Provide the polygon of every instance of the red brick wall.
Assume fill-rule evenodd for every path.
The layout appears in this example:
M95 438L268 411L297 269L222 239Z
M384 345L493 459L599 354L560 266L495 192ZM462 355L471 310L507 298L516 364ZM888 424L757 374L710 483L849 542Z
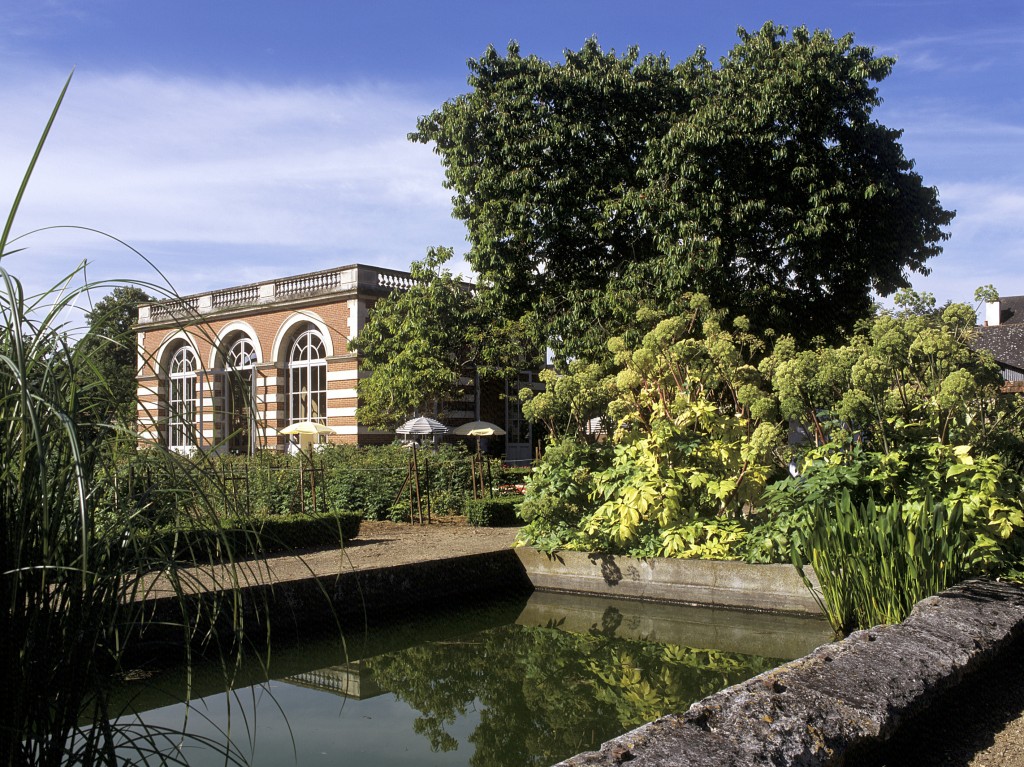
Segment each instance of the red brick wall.
M166 395L165 388L157 377L157 368L167 360L158 360L157 355L167 340L184 330L198 354L201 368L210 369L213 346L222 332L232 324L241 323L253 329L261 352L257 376L257 398L265 403L256 409L269 431L284 427L287 409L286 360L290 338L283 338L277 359L273 359L275 340L286 323L302 320L307 312L310 320L319 319L327 328L333 352L328 358L328 409L353 408L357 405L354 397L331 399L330 392L355 388L356 380L331 380L332 373L357 370L357 362L354 358L336 359L348 353L349 314L347 299L308 305L300 309L275 309L169 329L141 329L141 364L138 378L140 387L140 442L153 441L153 429L147 417L162 418L165 414L158 410L158 404ZM216 424L224 417L216 412L224 393L216 380L211 390L206 390L200 377L200 398L214 402L200 402L204 429L216 431ZM355 427L354 416L328 414L328 426ZM284 448L288 441L287 437L269 436L267 447ZM358 442L358 434L337 434L330 437L333 442ZM205 435L202 446L207 447L221 439L219 433ZM214 359L213 369L223 367L223 359Z

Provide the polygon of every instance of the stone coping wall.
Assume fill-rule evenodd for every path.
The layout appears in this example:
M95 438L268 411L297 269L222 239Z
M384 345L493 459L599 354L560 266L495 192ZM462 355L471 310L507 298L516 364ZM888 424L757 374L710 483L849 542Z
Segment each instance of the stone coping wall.
M893 736L902 725L925 711L937 696L955 687L965 676L998 660L999 653L1024 636L1024 587L974 579L920 602L902 624L856 632L841 641L823 645L806 656L695 703L686 713L666 716L605 743L599 751L579 755L558 764L564 767L629 764L633 767L693 767L733 765L855 765L857 757Z
M234 624L240 621L258 636L269 631L286 639L326 628L373 625L451 605L528 593L533 589L512 549L347 571L331 575L309 576L277 582L268 581L242 586L232 593L223 585L183 597L163 596L146 601L147 623L143 638L150 642L184 647L183 636L201 639L213 630L223 639L235 633ZM189 625L182 625L183 603Z

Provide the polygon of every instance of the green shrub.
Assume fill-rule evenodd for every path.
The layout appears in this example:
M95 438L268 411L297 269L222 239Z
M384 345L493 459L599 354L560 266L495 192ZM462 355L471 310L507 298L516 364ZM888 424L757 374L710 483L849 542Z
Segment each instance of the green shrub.
M763 497L764 521L748 535L746 554L748 561L787 559L794 543L800 546L812 524L814 509L830 505L846 494L854 505L863 506L870 500L880 504L899 504L918 513L929 501L951 508L958 503L962 509L967 561L970 572L977 574L998 574L1020 559L1024 535L1024 478L1004 465L1000 456L972 456L970 447L934 443L886 453L866 450L858 445L829 445L810 451L801 464L799 477L782 480L768 487Z
M360 447L345 445L329 446L316 455L315 461L324 468L323 484L327 506L332 509L342 508L360 512L366 519L384 519L392 516L392 507L404 503L407 510L410 486L403 487L409 474L410 449L395 445ZM470 486L468 456L463 445L442 444L436 448L420 449L417 456L421 497L425 498L429 488L432 514L440 515L460 514Z
M299 513L302 507L302 498L299 492L299 462L302 456L291 456L275 452L263 451L247 459L242 457L236 465L230 466L235 473L241 468L245 470L249 504L249 513L258 517L278 515L287 515Z
M520 507L520 502L512 497L499 497L501 498L478 499L471 499L466 502L466 515L470 524L480 527L494 527L515 526L521 523L517 512Z
M495 464L493 475L494 482L497 486L510 485L521 485L526 483L531 478L533 471L533 466L511 466Z
M410 451L397 445L362 447L343 445L325 447L311 457L264 451L252 456L173 455L160 450L132 451L104 470L103 499L140 513L151 525L184 528L211 515L220 520L250 519L261 524L270 518L305 513L325 514L342 510L355 512L368 519L403 518L408 512L408 499L412 484L404 485L409 474ZM420 491L425 513L428 491L431 515L461 515L470 490L468 455L462 445L445 445L420 450L417 456ZM316 477L315 504L311 471Z
M571 438L551 441L529 479L519 514L526 524L519 533L518 542L549 552L560 550L588 550L589 544L581 529L582 520L595 508L590 499L594 486L593 475L609 465L612 453L609 446L580 442Z

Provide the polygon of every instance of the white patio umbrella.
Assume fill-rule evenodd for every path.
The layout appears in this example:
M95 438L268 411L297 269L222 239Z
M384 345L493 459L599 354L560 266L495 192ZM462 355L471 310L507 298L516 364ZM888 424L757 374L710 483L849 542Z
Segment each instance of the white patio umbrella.
M449 427L434 419L423 417L416 417L404 423L395 430L397 434L408 436L413 435L425 435L444 434L449 431Z

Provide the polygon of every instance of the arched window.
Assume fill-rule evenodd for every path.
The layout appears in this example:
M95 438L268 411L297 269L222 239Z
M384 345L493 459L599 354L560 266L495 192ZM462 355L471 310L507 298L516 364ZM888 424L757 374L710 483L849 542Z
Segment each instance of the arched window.
M326 424L326 355L325 346L321 337L315 330L306 330L296 338L291 348L288 361L289 373L289 422L313 421Z
M255 407L254 374L254 366L258 361L254 346L250 338L242 334L231 344L225 356L225 429L228 451L233 454L250 454L254 448L252 437L255 433L254 422Z
M226 368L233 370L240 370L251 369L258 360L253 343L247 336L240 336L230 347L226 356Z
M182 345L172 356L168 370L168 416L167 421L168 447L172 449L181 449L195 445L197 402L197 376L198 360L190 347Z

